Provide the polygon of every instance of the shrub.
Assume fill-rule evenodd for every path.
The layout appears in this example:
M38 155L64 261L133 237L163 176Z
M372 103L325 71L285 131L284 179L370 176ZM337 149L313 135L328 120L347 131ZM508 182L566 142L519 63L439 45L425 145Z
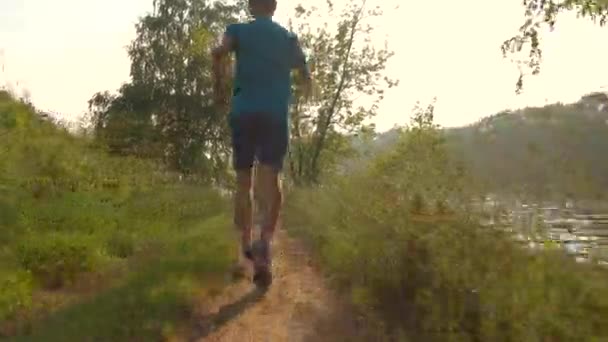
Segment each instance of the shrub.
M605 284L605 271L592 266L580 265L560 251L532 254L515 244L503 233L486 229L462 217L443 222L420 222L407 214L407 204L400 208L387 202L382 193L366 193L364 197L357 195L358 189L371 188L360 184L344 182L341 186L328 190L290 193L286 216L286 227L306 238L320 255L327 274L340 289L350 291L353 300L363 312L382 320L394 334L401 330L413 340L442 341L451 338L461 341L530 341L603 340L608 338L608 288Z
M63 195L61 198L51 200L39 201L28 199L23 199L20 206L23 212L20 218L19 225L25 230L40 233L47 233L60 232L65 234L74 233L84 233L88 234L99 233L105 231L109 232L116 227L116 221L120 212L113 206L114 202L106 202L103 198L103 194L95 193L85 193L77 192Z
M34 277L43 287L52 289L60 287L74 280L77 275L83 272L91 270L94 262L94 251L84 240L75 236L48 234L28 239L21 243L17 250L18 259L22 267L26 270L30 271Z
M31 306L31 297L33 284L30 273L22 271L0 272L0 321L9 318L19 310Z
M103 292L116 283L97 280L108 274L118 277L121 283L128 282L142 273L155 272L153 282L145 285L153 288L175 272L194 279L204 274L219 274L226 269L230 254L225 249L227 220L211 220L205 224L201 223L225 210L225 200L208 186L190 180L184 181L152 161L128 157L110 156L101 145L89 136L75 136L46 119L39 117L33 108L13 99L0 90L0 319L8 318L0 324L0 334L11 336L23 327L35 326L48 318L54 333L42 332L37 340L65 340L66 322L71 324L70 340L82 340L83 333L93 339L112 340L112 329L141 332L153 317L184 320L161 312L163 306L173 309L186 298L172 294L180 291L172 284L165 285L169 294L159 310L154 301L148 302L148 294L141 283L132 285L126 292L140 297L140 302L130 308L123 294L114 296L115 302L92 303L85 312L77 311L84 293ZM53 290L77 280L79 274L90 271L95 273L82 278L75 291L63 291L59 294L40 289ZM76 312L69 318L54 325L52 316L61 316L63 312ZM81 322L99 322L96 333L81 326L91 326ZM141 320L125 324L134 311ZM28 308L33 293L36 297L35 304ZM159 268L159 262L172 261ZM132 340L130 335L123 340Z
M106 245L106 249L109 254L113 256L121 258L125 258L130 256L134 254L135 250L135 239L133 235L126 232L120 231L116 231L111 234L107 240Z
M580 265L559 250L534 253L519 246L505 233L482 227L473 213L447 207L448 203L464 208L469 207L462 185L468 182L452 172L455 168L443 149L440 138L430 122L409 129L395 150L379 157L368 170L344 178L318 189L295 190L286 202L285 222L288 229L306 238L318 253L328 275L343 293L350 293L353 301L363 313L374 319L380 319L393 336L404 336L413 341L608 341L608 289L605 270L592 265Z

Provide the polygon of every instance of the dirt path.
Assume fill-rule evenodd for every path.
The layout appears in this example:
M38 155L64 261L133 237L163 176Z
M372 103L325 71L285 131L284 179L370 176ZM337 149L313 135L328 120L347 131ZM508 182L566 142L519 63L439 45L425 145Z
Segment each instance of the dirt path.
M229 342L235 341L244 342L278 342L285 341L294 342L353 341L370 340L362 334L351 311L345 309L327 288L323 279L314 268L310 259L302 246L288 237L284 231L278 231L274 245L273 273L274 279L271 288L265 293L256 290L250 281L242 281L228 288L220 295L208 302L200 303L200 311L195 321L196 325L188 341Z

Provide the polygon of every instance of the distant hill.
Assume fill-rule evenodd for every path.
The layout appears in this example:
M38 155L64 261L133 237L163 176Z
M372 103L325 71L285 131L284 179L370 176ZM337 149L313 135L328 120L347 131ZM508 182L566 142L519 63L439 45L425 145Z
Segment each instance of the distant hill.
M608 96L603 93L594 93L585 96L573 104L554 104L537 108L528 108L511 112L502 112L465 127L445 129L445 135L448 146L453 155L465 162L469 170L476 180L489 191L535 195L541 197L569 195L579 197L600 197L608 195ZM367 150L376 153L390 148L398 138L398 131L392 130L378 136Z

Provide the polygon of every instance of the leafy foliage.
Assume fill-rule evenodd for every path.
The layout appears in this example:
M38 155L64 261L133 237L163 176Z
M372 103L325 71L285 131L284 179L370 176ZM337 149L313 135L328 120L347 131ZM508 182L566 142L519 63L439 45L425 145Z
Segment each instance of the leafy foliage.
M82 299L80 292L71 290L91 278L100 277L90 290L99 292L148 266L158 264L157 258L172 260L175 264L155 271L155 275L146 286L153 287L162 282L175 289L162 304L167 310L156 318L168 321L182 317L175 313L187 298L182 295L166 277L180 265L187 268L177 272L195 287L198 275L218 273L227 268L230 261L228 220L217 213L226 211L226 202L218 193L197 183L180 181L178 176L151 162L129 157L118 157L108 154L94 141L72 135L36 113L31 106L15 100L7 94L0 91L0 225L0 336L28 335L28 329L44 317L53 320L58 311ZM96 311L96 306L91 306L69 320L80 327L70 332L72 340L82 340L82 322L92 320L100 324L100 331L85 329L94 340L97 334L105 340L131 340L127 332L115 332L116 328L128 322L113 320L117 316ZM62 321L56 326L49 322L44 340L62 340L66 321ZM140 299L138 310L153 311L158 303ZM191 254L196 257L183 261L183 255L190 245L207 252ZM128 329L142 329L155 336L160 336L159 330L143 327L139 320ZM113 301L110 308L115 312L122 312L125 302ZM138 288L128 287L127 293L135 293ZM128 268L137 261L137 267ZM112 277L103 277L110 272Z
M73 281L78 274L92 269L93 255L88 245L80 241L63 236L43 236L23 241L16 251L17 257L21 266L32 274L45 288L55 288L63 286L66 282Z
M561 199L568 197L583 199L599 199L603 197L602 189L608 186L608 164L598 158L608 146L608 100L604 94L592 94L571 105L554 104L539 108L528 108L510 113L501 113L482 120L478 123L468 127L448 130L446 134L451 150L462 158L469 167L479 186L484 187L488 191L540 199Z
M526 72L531 71L532 75L539 74L542 60L541 38L540 33L543 28L548 28L552 29L556 24L558 15L563 12L574 11L578 17L583 17L588 18L602 26L606 25L608 18L608 1L604 0L524 0L523 3L525 10L525 22L519 29L520 33L504 41L501 47L504 56L515 53L520 53L525 49L527 53L524 58L515 59L520 71L520 75L516 84L516 92L521 92L523 85L523 79Z
M333 2L328 2L328 11L327 16L340 18L333 29L326 23L317 28L311 24L318 16L319 11L315 8L306 9L302 6L296 7L295 19L292 24L308 54L315 86L314 95L311 101L304 101L297 91L291 111L291 146L289 158L289 175L296 184L317 183L322 172L329 172L335 168L339 156L348 152L348 145L343 134L353 134L369 131L372 127L366 125L364 121L376 115L379 101L382 100L385 87L393 87L397 83L383 75L386 63L393 54L385 47L377 50L370 39L374 28L365 20L382 14L379 8L367 9L365 1L348 3L341 11L335 9ZM357 106L357 99L361 96L368 96L372 101L372 106Z
M475 193L485 193L490 192L530 199L561 200L566 197L591 200L604 198L602 190L608 185L608 165L599 157L608 146L608 96L603 93L592 93L584 96L574 104L554 104L495 114L466 127L443 129L442 137L452 158L461 162L456 167L470 175L466 188ZM357 170L352 167L355 162L360 167L368 164L374 155L394 149L398 144L399 138L402 134L398 128L379 135L369 144L356 146L358 152L365 156L353 161L347 160L348 170ZM408 159L402 152L399 158Z
M95 94L89 102L91 120L97 137L109 145L111 152L165 160L170 167L187 175L201 175L203 179L224 179L230 152L226 113L213 106L211 94L212 86L209 48L228 23L245 18L243 1L229 6L221 2L207 2L203 0L162 0L155 3L155 12L143 18L137 25L137 36L128 49L131 60L131 82L121 88L118 95L102 92ZM296 8L294 30L307 50L316 85L313 101L304 101L299 89L294 89L295 99L291 111L291 145L289 161L289 176L297 184L318 182L322 170L332 171L340 155L349 151L343 132L358 133L372 129L364 122L376 114L378 101L382 99L385 85L391 87L397 83L383 76L386 62L393 54L386 48L376 49L371 40L372 26L365 20L382 14L378 8L369 9L362 3L350 3L340 10L334 9L334 3L328 3L329 15L340 17L334 28L326 24L318 28L311 26L312 19L319 13L314 9ZM371 97L372 106L357 106L359 95Z
M384 89L397 83L384 75L385 64L393 54L386 48L374 48L367 18L382 15L365 2L350 2L339 10L329 1L327 15L338 19L336 25L312 25L320 10L298 6L292 27L307 50L317 88L311 101L306 102L297 88L291 112L291 146L288 171L294 184L320 186L296 189L290 196L285 220L289 229L311 242L336 286L349 293L362 312L384 325L389 335L427 341L452 339L469 341L607 340L608 295L602 270L576 264L556 251L530 255L502 233L482 229L469 209L471 196L492 190L544 198L555 196L598 197L608 184L608 166L597 159L606 149L607 95L592 94L573 105L555 105L499 114L470 127L442 131L433 121L433 106L416 108L411 125L375 142L392 148L353 173L338 172L341 159L353 152L351 142L356 139L370 156L379 150L368 147L374 127L365 122L376 114ZM224 178L230 156L225 114L212 106L209 47L227 24L243 18L244 0L230 4L200 0L155 0L154 11L137 22L137 35L128 50L131 61L131 80L115 93L99 92L88 101L94 139L74 136L39 115L29 103L16 100L0 91L0 320L0 333L21 340L81 340L84 325L88 338L96 340L171 339L179 321L185 321L203 276L217 277L228 267L230 251L227 235L228 220L217 212L228 210L222 196L192 180L207 182ZM521 90L525 68L538 74L542 55L539 36L541 26L554 26L558 13L571 10L605 24L608 11L606 0L526 0L526 20L519 35L503 43L503 53L519 53L529 46L530 55L518 61L522 74L517 85ZM47 307L46 295L61 287L66 292L78 281L91 275L112 280L94 296ZM359 96L371 98L372 106L359 106ZM555 171L547 175L547 164L556 164ZM149 161L163 160L166 168ZM468 173L458 159L471 167Z
M228 267L231 252L229 240L225 234L227 219L221 215L198 223L191 229L180 234L164 234L164 246L161 253L146 256L146 261L133 264L129 269L128 276L124 276L112 286L92 297L84 299L63 307L44 319L33 322L27 334L25 330L13 338L14 341L37 341L41 340L53 342L89 339L104 341L131 341L135 338L147 341L174 339L189 321L190 317L202 295L217 293L223 284L222 279L218 279Z
M468 196L459 185L470 182L453 161L441 132L432 122L432 107L416 112L413 124L401 136L395 152L388 152L373 161L369 169L338 179L332 179L317 189L297 190L291 195L285 219L287 228L310 243L311 248L317 251L328 275L341 292L350 294L352 300L369 320L384 326L385 334L396 340L431 341L523 341L602 340L608 337L606 326L608 305L606 300L605 271L592 266L579 265L558 251L533 254L522 248L501 231L487 229L478 225L476 215L467 209ZM443 205L432 205L445 198Z
M229 136L224 113L214 107L212 101L211 59L209 50L227 24L237 20L241 13L238 5L227 5L221 2L209 2L202 0L161 0L155 2L154 12L142 18L136 26L137 36L128 48L131 61L131 82L121 88L118 95L111 95L107 92L96 93L89 102L92 122L97 135L108 143L113 151L125 154L161 158L173 169L188 174L219 177L226 171L228 158Z

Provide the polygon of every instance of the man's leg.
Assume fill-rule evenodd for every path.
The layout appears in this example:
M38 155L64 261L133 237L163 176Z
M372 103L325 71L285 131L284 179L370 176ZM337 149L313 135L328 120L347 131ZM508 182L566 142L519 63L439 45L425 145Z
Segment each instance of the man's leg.
M260 187L264 204L265 214L261 234L261 239L269 243L272 241L272 238L278 222L282 204L282 194L280 186L279 171L274 165L261 164L259 165Z
M271 268L271 244L273 233L277 224L282 198L278 179L287 145L287 122L276 119L273 115L262 113L256 113L255 117L256 121L257 143L256 154L259 162L257 170L258 183L262 202L264 217L260 239L255 241L252 246L252 252L254 256L254 266L255 272L253 280L259 286L268 286L272 281Z
M265 204L262 197L261 191L262 193L260 179L262 178L260 177L259 162L254 169L253 182L253 192L254 196L253 201L253 205L255 209L254 220L254 226L259 225L261 226L266 218L265 208Z
M263 223L261 236L262 240L270 243L279 220L283 198L280 183L280 174L287 149L288 141L287 122L272 116L271 114L264 117L264 134L260 137L261 141L260 147L259 166L260 185L265 212L265 218Z
M263 216L260 239L255 241L252 246L252 253L254 265L254 272L253 281L257 286L268 287L272 282L272 270L271 272L272 259L271 242L276 225L281 203L281 193L278 184L278 171L276 167L262 163L259 163L257 171L257 176L259 180L260 199L262 200Z
M248 250L251 244L252 214L251 185L251 168L247 168L245 169L237 170L237 189L235 194L234 221L236 227L241 233L240 240L239 257L242 257Z
M248 253L251 245L252 213L252 201L251 197L252 181L252 169L255 153L255 128L252 124L250 117L246 116L231 117L230 124L232 131L233 157L233 165L236 172L237 183L234 201L234 223L237 231L240 231L240 242L238 250L239 254L239 261L243 261L243 256Z

